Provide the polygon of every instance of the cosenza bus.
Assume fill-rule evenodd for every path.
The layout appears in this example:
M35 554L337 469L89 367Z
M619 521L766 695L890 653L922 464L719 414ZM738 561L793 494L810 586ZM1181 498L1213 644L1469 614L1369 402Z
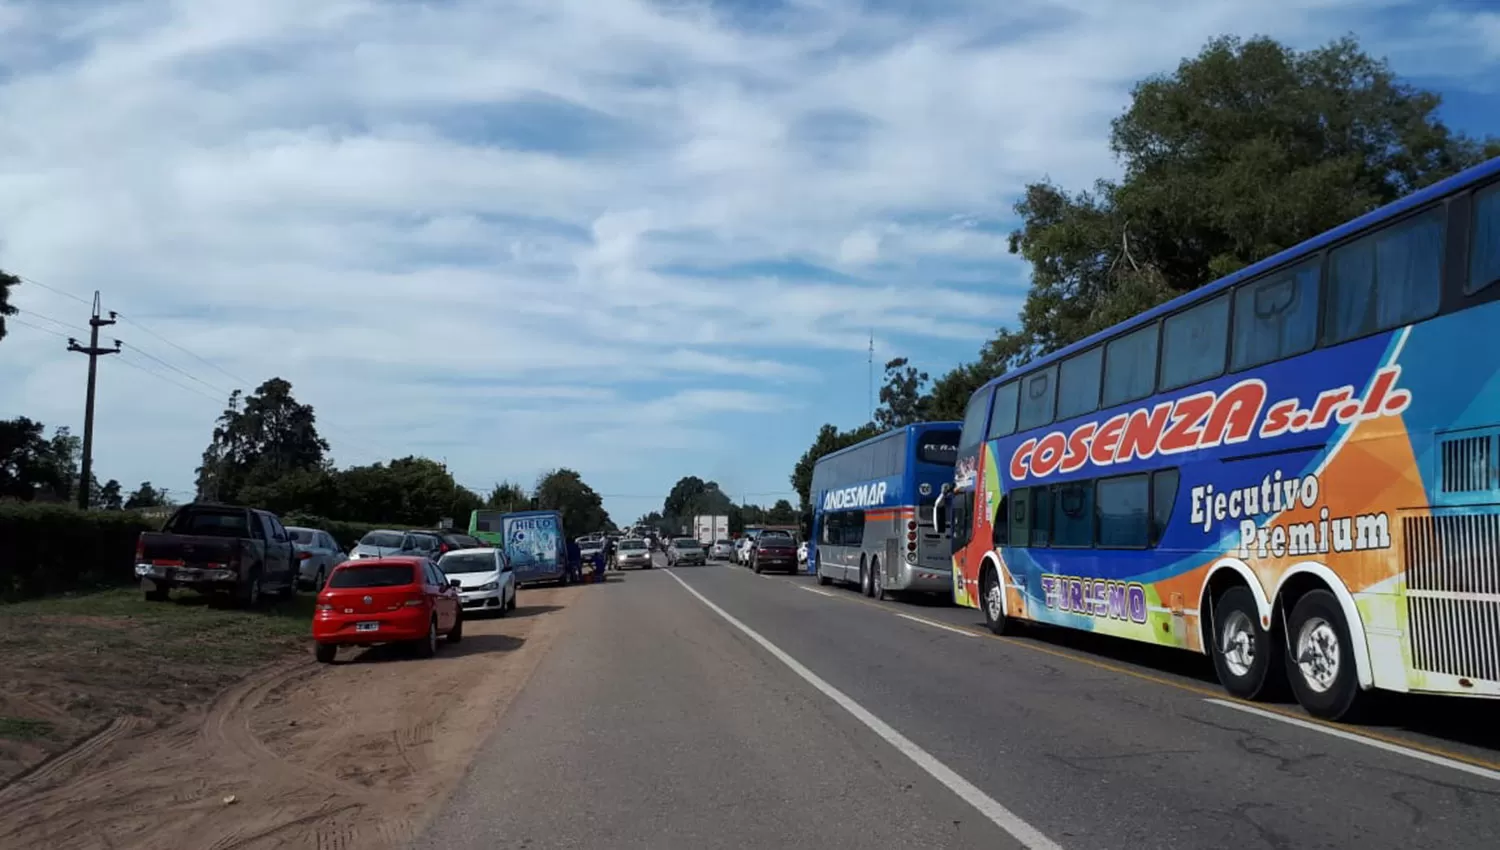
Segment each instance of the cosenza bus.
M1500 159L1487 162L992 381L971 396L963 422L958 464L944 515L952 518L956 601L983 610L995 633L1017 619L1081 629L1210 654L1224 687L1238 697L1259 698L1286 680L1309 713L1346 718L1369 689L1500 697L1500 241Z
M883 599L887 592L951 593L952 586L949 539L932 527L932 510L943 483L953 481L960 422L935 422L907 425L825 456L815 463L810 490L814 511L808 554L810 569L824 586L833 582L856 582L864 594Z

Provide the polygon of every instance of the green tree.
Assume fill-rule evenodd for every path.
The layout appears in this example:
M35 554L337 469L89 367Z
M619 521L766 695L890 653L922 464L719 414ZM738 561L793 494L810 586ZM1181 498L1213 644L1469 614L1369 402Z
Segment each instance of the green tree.
M787 525L799 523L799 511L787 499L780 499L775 502L765 515L765 521L770 524Z
M16 315L17 309L10 302L11 289L21 284L20 278L0 270L0 340L5 339L7 332L6 317Z
M880 407L875 411L874 421L884 431L926 420L930 400L924 393L930 378L928 374L910 365L908 358L900 357L888 361L884 366L885 381L879 392Z
M149 481L143 481L139 487L126 498L123 507L129 510L169 506L170 501L165 490L156 490Z
M45 436L43 424L25 417L0 421L0 497L28 501L37 499L61 501L69 499L76 484L78 447L76 438L71 438L67 428L58 428L51 440Z
M602 497L584 482L578 472L563 467L541 475L533 489L537 509L556 510L561 513L567 534L574 537L606 530L609 518L602 504Z
M685 476L676 482L665 499L660 516L667 529L674 535L682 533L682 526L691 526L694 517L702 515L717 516L727 516L734 503L715 481L706 481L695 476Z
M1353 37L1301 52L1265 38L1220 37L1171 73L1150 78L1136 85L1129 108L1113 122L1110 145L1123 167L1123 177L1074 193L1044 181L1027 187L1016 207L1022 225L1010 236L1010 250L1031 263L1032 285L1015 328L999 333L974 364L964 364L935 382L929 412L935 418L957 418L969 392L988 379L1284 249L1500 152L1500 140L1478 141L1449 130L1438 117L1439 95L1400 82L1386 63L1363 52Z
M292 472L323 469L329 446L317 433L313 407L295 401L290 383L279 377L265 382L250 395L242 398L238 389L233 393L225 410L218 419L198 472L197 488L200 498L229 502L242 501L241 491L247 486L267 486Z
M842 431L832 424L826 424L821 427L812 444L799 459L790 476L790 483L798 494L803 510L809 506L813 467L819 459L825 455L878 435L883 430L873 422L848 431Z
M108 479L100 488L94 501L94 505L105 510L121 510L123 506L122 486L118 480Z
M506 481L495 485L485 501L485 507L495 510L508 511L514 511L528 509L530 502L530 498L520 484Z

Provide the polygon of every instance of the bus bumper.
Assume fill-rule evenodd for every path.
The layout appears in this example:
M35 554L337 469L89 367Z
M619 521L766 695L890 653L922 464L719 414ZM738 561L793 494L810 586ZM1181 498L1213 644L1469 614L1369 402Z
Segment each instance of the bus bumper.
M953 584L951 569L935 569L922 565L903 564L897 581L892 583L889 590L922 593L938 593L951 596Z

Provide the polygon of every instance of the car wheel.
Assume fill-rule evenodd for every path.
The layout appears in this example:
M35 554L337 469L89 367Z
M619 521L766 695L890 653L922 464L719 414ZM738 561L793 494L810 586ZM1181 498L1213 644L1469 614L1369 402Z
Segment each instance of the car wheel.
M158 602L168 601L169 597L169 588L159 585L151 589L144 590L143 593L145 601Z
M257 608L261 602L262 590L260 573L256 571L239 587L238 599L242 606L248 608Z
M1276 646L1271 633L1260 627L1259 612L1252 592L1246 586L1234 586L1220 595L1213 608L1213 644L1212 659L1220 682L1232 696L1249 700L1264 699L1275 686L1286 681L1283 668L1284 651Z
M436 616L429 619L429 629L425 638L417 642L416 647L418 656L424 658L431 658L436 654L438 646L438 633Z
M757 574L761 574L762 570L757 558L756 560L752 560L751 565L753 572Z
M315 646L315 657L318 662L326 664L330 664L334 662L336 657L338 648L336 644L326 643L317 643Z
M453 626L446 636L447 642L456 644L462 641L463 635L464 617L461 610L455 615L455 621Z
M508 609L512 611L516 610L518 603L518 590L513 589L508 604Z
M326 568L320 567L316 575L314 582L314 591L319 592L326 587Z
M1295 605L1288 622L1287 665L1291 687L1299 704L1312 715L1329 720L1350 720L1358 717L1370 696L1359 686L1349 631L1338 599L1328 590L1313 590L1303 595Z

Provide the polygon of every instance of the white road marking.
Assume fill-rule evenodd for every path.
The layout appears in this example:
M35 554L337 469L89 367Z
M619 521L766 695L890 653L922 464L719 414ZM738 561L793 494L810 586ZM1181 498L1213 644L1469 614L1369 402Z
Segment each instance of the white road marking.
M935 779L952 791L1029 850L1062 850L1062 847L870 712L861 705L825 681L780 648L712 602L673 573L668 573L689 593L788 667L796 674L845 710Z
M1207 698L1204 701L1235 710L1358 743L1432 764L1467 773L1494 781L1500 781L1500 772L1420 750L1296 718L1221 699Z
M800 589L823 596L832 597L835 595L827 591L803 585L795 585Z
M897 613L898 617L968 637L978 637L979 635L972 631L933 621L923 618L901 613Z

